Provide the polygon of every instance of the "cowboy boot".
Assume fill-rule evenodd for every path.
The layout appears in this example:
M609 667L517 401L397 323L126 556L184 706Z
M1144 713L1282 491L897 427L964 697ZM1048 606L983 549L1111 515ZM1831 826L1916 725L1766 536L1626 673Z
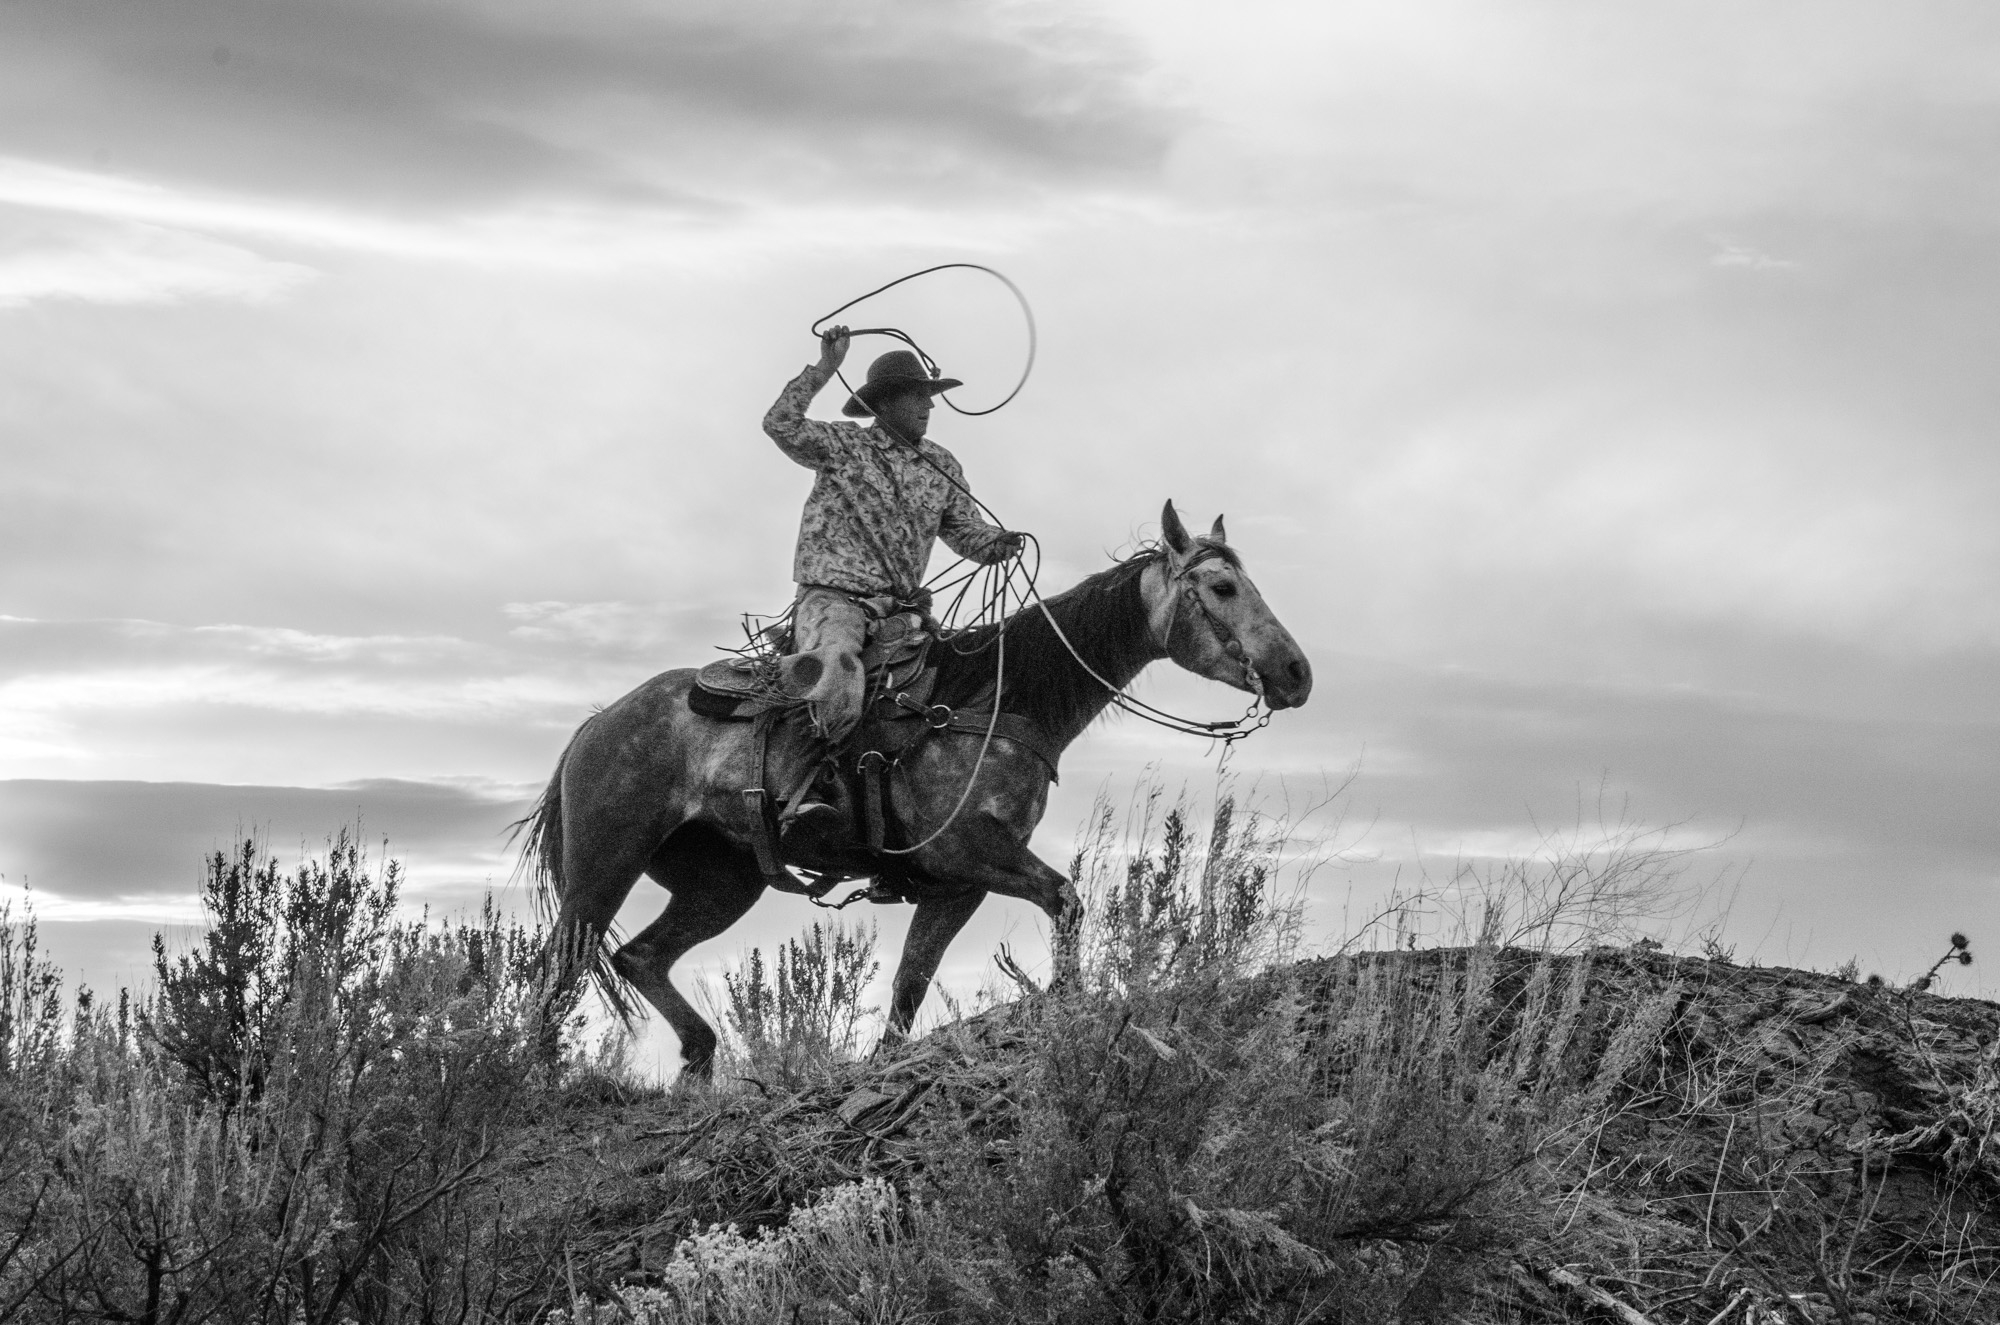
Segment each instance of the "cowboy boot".
M865 700L865 676L858 650L837 645L826 645L781 663L781 675L788 694L795 693L791 687L799 685L808 704L814 733L837 750L861 722Z

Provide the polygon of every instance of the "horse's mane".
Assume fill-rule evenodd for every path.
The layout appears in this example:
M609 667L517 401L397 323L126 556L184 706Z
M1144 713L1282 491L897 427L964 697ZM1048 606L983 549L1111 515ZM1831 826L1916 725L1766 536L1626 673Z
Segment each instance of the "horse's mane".
M1082 727L1106 698L1105 688L1078 664L1039 607L1031 604L998 623L975 627L942 640L931 652L939 667L932 702L958 707L992 689L999 631L1005 629L1005 670L1001 707L1029 718L1050 732L1072 732ZM1128 678L1153 656L1139 583L1142 572L1164 554L1156 547L1148 547L1044 601L1064 635L1100 675Z

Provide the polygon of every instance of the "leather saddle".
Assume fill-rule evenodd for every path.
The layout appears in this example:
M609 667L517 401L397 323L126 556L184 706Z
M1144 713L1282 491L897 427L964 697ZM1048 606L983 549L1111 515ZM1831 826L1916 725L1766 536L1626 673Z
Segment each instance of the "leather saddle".
M742 791L760 829L751 839L761 871L771 886L818 899L844 880L874 876L875 886L844 900L899 901L904 869L900 858L883 850L911 844L894 814L892 786L904 758L936 734L947 732L1004 740L1025 747L1039 758L1053 783L1060 749L1035 723L1016 713L992 713L990 694L957 708L931 703L938 671L930 656L938 637L930 623L916 612L901 612L873 621L862 655L867 697L862 723L840 750L811 737L805 698L819 677L811 655L778 656L771 652L722 659L700 668L686 700L691 711L711 720L751 723L760 783ZM785 866L792 812L810 794L845 808L849 826L835 852L844 862L838 868L808 871L811 882L801 882Z
M700 669L688 697L689 708L702 716L723 720L750 720L767 711L801 707L819 679L819 660L809 655L776 656L763 652L715 660ZM861 657L868 697L908 693L920 703L927 702L936 669L928 666L929 653L938 636L924 617L913 611L902 611L871 621Z

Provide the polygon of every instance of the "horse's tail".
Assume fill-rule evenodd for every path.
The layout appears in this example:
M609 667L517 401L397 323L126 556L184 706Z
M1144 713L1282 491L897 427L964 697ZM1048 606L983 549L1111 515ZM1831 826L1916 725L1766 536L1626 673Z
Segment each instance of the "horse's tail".
M564 933L562 906L568 887L564 874L564 841L562 785L567 759L593 714L577 731L559 759L553 775L528 815L510 825L510 837L522 837L518 872L528 879L535 910L548 935L542 961L546 972L553 958L553 993L566 1002L580 973L590 979L615 1015L629 1028L635 1013L627 983L611 963L612 941L609 927L594 932Z

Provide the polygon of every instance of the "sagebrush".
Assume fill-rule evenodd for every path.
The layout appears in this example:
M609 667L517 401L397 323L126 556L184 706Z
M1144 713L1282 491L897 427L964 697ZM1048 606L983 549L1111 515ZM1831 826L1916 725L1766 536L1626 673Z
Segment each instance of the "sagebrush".
M8 924L0 958L0 1319L262 1322L1207 1321L1349 1323L1645 1319L1658 1325L1991 1320L2000 1265L2000 1016L1907 990L1580 943L1606 918L1629 917L1653 858L1607 851L1590 871L1521 873L1547 882L1484 912L1529 930L1485 928L1463 947L1299 958L1300 874L1315 858L1294 825L1225 794L1211 810L1148 791L1123 818L1098 806L1071 865L1089 906L1051 980L1007 962L1012 999L869 1058L875 931L825 921L731 969L716 1003L734 1062L716 1084L649 1089L620 1070L616 1037L594 1058L578 1048L584 1025L543 979L543 938L495 912L441 926L398 919L399 872L344 837L287 872L252 844L209 860L207 933L186 953L157 950L156 990L140 998L65 997L27 919Z
M9 927L1 964L0 1113L8 1122L0 1172L0 1319L277 1322L498 1318L537 1298L559 1246L511 1225L495 1187L499 1137L538 1107L535 1086L588 1072L576 1059L549 1061L547 1017L562 1012L540 978L541 935L504 921L490 902L477 920L441 926L395 922L396 867L375 867L348 833L288 875L253 842L209 860L202 897L210 925L198 949L175 958L156 942L157 989L132 1025L79 996L71 1026L57 1026L54 976L35 957L33 923Z

